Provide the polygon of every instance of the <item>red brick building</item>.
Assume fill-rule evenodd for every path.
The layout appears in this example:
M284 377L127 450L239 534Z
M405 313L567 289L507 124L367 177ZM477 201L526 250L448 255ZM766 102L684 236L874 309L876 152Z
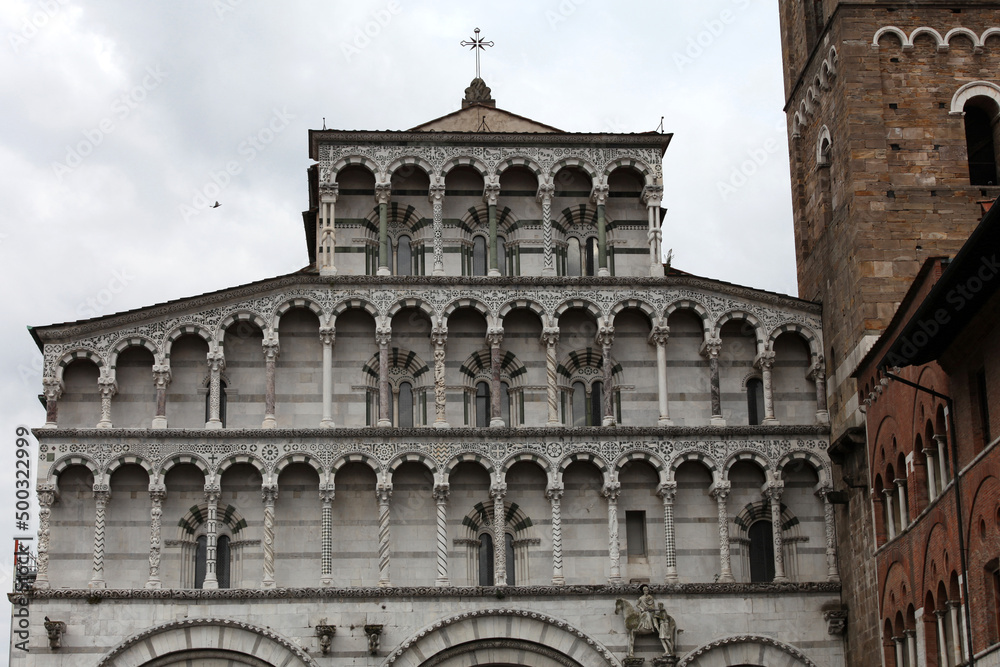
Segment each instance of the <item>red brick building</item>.
M884 664L891 667L952 667L959 664L1000 665L1000 445L1000 251L1000 207L992 208L954 259L927 258L891 323L855 371L860 401L865 407L871 499L874 510L875 554Z

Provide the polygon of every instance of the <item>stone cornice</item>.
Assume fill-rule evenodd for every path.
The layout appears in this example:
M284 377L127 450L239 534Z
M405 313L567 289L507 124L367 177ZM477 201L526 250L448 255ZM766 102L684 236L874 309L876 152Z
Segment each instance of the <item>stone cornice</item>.
M42 343L63 342L95 333L147 322L214 306L228 302L301 287L327 286L332 290L356 287L383 287L404 286L410 289L425 287L430 289L453 287L484 288L521 288L566 287L620 289L651 288L689 288L708 291L819 316L822 312L819 304L794 297L695 276L638 277L578 278L556 277L442 277L420 276L406 278L369 276L324 276L302 273L295 273L124 312L82 321L32 327L32 334Z
M604 597L639 596L642 584L617 586L599 585L480 587L373 587L341 588L325 587L303 588L243 589L45 589L7 594L12 603L21 599L40 600L77 599L95 603L107 600L205 600L288 599L317 598L327 599L444 598L529 598ZM677 596L762 596L778 594L787 595L838 594L842 591L839 583L824 582L780 583L724 583L651 584L650 589L653 594Z

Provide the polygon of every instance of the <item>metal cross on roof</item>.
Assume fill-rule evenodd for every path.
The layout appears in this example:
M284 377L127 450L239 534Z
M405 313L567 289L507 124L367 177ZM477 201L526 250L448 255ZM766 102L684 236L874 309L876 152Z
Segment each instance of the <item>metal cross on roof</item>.
M475 37L460 43L463 46L469 46L471 50L475 50L476 56L476 78L481 78L480 73L480 51L485 49L485 47L494 47L494 41L485 41L480 36L480 30L477 26L475 29Z

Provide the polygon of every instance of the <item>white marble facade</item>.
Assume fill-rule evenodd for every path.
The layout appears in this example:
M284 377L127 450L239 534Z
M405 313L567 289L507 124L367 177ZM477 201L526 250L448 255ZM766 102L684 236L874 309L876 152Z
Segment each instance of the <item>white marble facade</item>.
M46 424L35 431L40 443L38 576L29 600L31 653L12 652L12 664L25 665L291 665L622 665L627 637L614 600L636 598L647 581L680 626L676 660L683 665L773 664L841 666L839 583L833 531L824 360L817 304L665 270L659 256L664 135L569 134L536 127L497 133L444 132L431 126L407 133L311 131L310 211L305 220L310 270L119 315L33 329L45 357ZM652 659L662 653L655 638L636 639L636 656ZM42 618L66 623L53 649Z

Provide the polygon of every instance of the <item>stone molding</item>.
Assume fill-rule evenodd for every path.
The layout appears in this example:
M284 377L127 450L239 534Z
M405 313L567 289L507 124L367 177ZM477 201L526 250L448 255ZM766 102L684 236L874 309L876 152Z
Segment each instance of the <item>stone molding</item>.
M28 591L8 594L9 599L27 598L37 600L74 599L89 601L98 600L198 600L294 599L313 598L336 599L341 598L362 599L405 598L507 598L586 597L603 596L609 599L641 595L641 586L649 586L651 593L660 595L717 596L732 595L736 596L814 594L840 594L841 583L824 581L799 583L712 583L650 584L481 587L439 586L407 587L403 586L342 588L327 587L251 589L35 589Z
M247 623L229 619L211 618L198 618L181 620L166 623L149 628L124 640L106 653L98 663L96 667L110 667L115 664L115 658L123 653L134 645L147 640L159 634L175 630L207 626L218 626L241 629L266 638L279 645L291 653L309 667L317 667L317 663L310 657L306 651L290 640L283 637L272 630L263 628Z
M683 657L678 664L678 667L687 667L700 657L717 648L741 644L757 644L774 647L786 654L798 660L806 667L818 667L816 664L795 647L773 638L760 635L734 635L713 641L694 650Z

